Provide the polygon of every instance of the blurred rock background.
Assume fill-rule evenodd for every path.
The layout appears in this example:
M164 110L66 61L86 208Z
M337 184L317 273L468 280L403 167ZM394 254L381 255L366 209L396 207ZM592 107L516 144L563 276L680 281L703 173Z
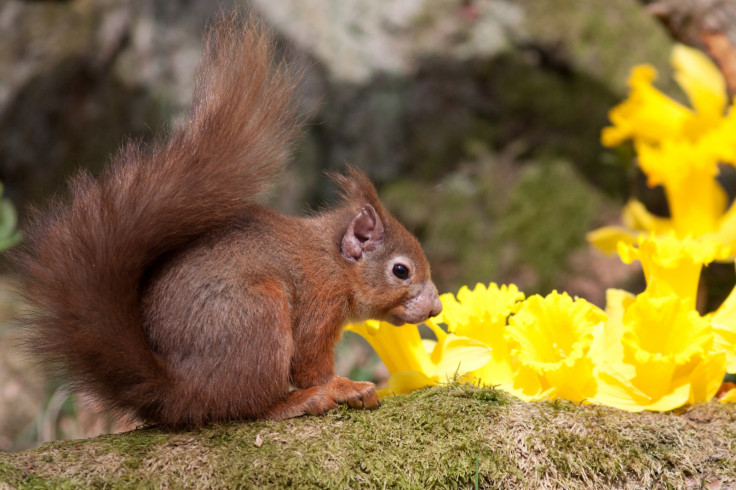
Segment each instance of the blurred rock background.
M63 179L80 166L98 171L127 137L147 142L186 115L205 26L215 16L234 7L258 11L273 28L289 57L307 66L301 107L309 122L290 171L270 198L274 206L288 213L301 213L330 201L332 189L321 174L351 161L370 172L391 210L419 236L431 261L436 282L442 291L456 291L462 284L514 282L529 294L560 289L603 305L605 288L631 285L639 278L615 259L599 256L584 244L584 232L617 219L620 207L637 180L628 153L602 149L598 139L609 109L624 97L629 67L646 61L660 70L659 86L675 94L667 62L672 41L635 0L222 0L91 0L35 1L6 0L0 4L0 179L23 219L29 206L63 190ZM50 438L79 437L114 428L89 409L74 405L60 386L46 382L18 352L18 336L8 324L18 306L9 294L13 282L4 276L0 290L0 451L24 448ZM357 377L381 379L381 368L357 339L348 337L338 350L338 369Z

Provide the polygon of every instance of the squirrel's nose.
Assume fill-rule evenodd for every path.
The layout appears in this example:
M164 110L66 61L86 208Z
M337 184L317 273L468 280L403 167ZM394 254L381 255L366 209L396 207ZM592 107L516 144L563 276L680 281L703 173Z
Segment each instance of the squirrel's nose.
M431 311L430 312L430 317L434 317L438 315L442 312L443 307L441 302L439 298L439 296L435 296L434 303Z
M425 291L426 291L431 295L432 299L431 309L428 316L430 317L434 317L440 314L443 308L436 286L430 280L425 287Z

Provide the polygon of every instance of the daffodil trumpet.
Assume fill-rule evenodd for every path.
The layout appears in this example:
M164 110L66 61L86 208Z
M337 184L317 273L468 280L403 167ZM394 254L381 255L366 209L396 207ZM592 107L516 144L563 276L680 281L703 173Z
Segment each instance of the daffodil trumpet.
M640 232L651 232L657 234L673 232L679 237L706 237L731 246L736 245L736 205L728 207L726 193L718 181L719 164L736 165L736 112L732 103L729 107L724 79L717 67L699 50L676 44L671 58L676 80L689 99L690 107L681 104L663 94L651 84L657 76L654 68L648 65L641 65L634 68L629 80L630 92L628 99L611 110L608 116L613 125L602 129L601 140L604 146L616 146L628 140L632 141L638 157L639 166L645 175L649 186L663 186L671 215L667 218L653 216L638 200L631 200L624 209L622 226L605 227L588 234L588 241L606 253L616 252L617 242L631 243Z

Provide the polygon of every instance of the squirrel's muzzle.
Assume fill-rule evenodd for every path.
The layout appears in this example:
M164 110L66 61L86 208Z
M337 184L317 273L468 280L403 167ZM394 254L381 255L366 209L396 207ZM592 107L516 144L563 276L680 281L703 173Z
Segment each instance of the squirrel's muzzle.
M390 311L386 320L395 325L400 326L406 323L417 324L422 322L441 313L442 309L442 304L440 300L436 286L429 280L420 284L415 294L407 299L401 304Z

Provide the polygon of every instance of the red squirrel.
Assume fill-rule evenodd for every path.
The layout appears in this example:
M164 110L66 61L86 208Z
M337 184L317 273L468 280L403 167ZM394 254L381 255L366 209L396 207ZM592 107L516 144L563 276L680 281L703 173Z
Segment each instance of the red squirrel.
M301 127L293 102L298 78L275 54L274 43L260 22L233 17L221 20L208 32L188 123L147 149L129 142L97 179L84 172L71 179L69 199L55 199L47 209L36 213L24 236L24 246L13 258L33 313L24 320L29 350L55 372L60 372L74 389L93 394L105 410L128 415L141 422L175 428L236 419L282 419L308 414L321 414L341 403L354 408L375 408L379 405L373 383L351 381L334 374L333 350L345 323L376 317L397 325L421 322L442 311L428 263L417 240L384 208L366 174L354 167L332 177L341 189L342 200L333 208L308 217L289 217L257 204L256 197L269 186L288 160L290 144Z

